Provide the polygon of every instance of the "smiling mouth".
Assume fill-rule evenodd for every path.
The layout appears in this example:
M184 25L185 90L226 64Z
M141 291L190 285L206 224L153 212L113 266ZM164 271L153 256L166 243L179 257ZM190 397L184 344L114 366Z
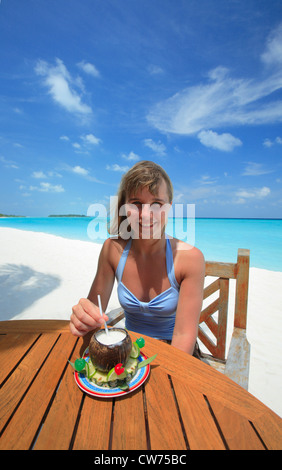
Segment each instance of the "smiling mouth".
M153 228L156 224L156 222L148 224L147 224L140 222L139 225L143 228Z
M159 223L157 222L151 222L150 224L139 222L139 235L142 239L143 237L148 238L153 238L151 237L158 239L161 237L161 228Z

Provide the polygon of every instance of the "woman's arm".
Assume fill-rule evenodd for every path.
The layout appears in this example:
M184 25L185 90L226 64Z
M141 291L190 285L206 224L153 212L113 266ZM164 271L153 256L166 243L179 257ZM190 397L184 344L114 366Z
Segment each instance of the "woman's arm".
M102 248L99 258L97 272L92 285L87 299L83 298L73 307L70 322L70 331L76 336L83 336L90 331L100 327L108 318L105 314L101 317L98 305L98 294L100 294L103 311L105 311L107 307L114 283L115 277L115 272L112 263L112 249L111 240L107 239Z
M195 248L181 251L178 265L181 279L178 306L177 306L175 326L172 341L172 345L192 355L196 341L198 332L198 325L202 306L205 271L205 261L201 251Z

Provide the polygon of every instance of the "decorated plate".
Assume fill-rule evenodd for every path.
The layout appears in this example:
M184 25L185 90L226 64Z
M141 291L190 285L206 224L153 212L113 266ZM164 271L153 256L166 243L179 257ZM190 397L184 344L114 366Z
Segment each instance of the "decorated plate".
M132 392L141 386L146 380L149 374L150 370L150 364L147 365L137 370L137 372L130 382L128 383L129 389L127 390L122 390L117 387L111 388L102 387L97 385L93 382L88 379L84 374L76 371L74 373L75 380L79 388L86 393L92 396L103 398L110 398L123 396L128 394ZM148 358L141 352L138 358L139 362L143 361ZM87 349L83 357L87 362L89 360L88 349Z

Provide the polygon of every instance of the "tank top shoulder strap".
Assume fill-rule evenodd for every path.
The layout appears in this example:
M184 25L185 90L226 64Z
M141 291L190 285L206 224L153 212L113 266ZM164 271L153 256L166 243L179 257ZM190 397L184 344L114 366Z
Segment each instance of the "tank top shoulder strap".
M174 288L179 289L179 285L176 279L175 275L173 259L173 255L172 250L171 243L169 238L167 238L166 241L166 261L168 280L169 278L170 283Z
M166 260L167 274L171 285L177 289L179 289L179 285L176 279L174 270L173 255L170 240L171 239L167 238L166 243ZM124 269L128 255L132 243L132 239L130 238L125 247L123 251L116 270L116 277L118 282L120 282L121 281Z
M125 247L123 251L116 270L116 275L117 281L120 282L122 278L123 272L126 262L131 245L132 241L132 239L130 238Z

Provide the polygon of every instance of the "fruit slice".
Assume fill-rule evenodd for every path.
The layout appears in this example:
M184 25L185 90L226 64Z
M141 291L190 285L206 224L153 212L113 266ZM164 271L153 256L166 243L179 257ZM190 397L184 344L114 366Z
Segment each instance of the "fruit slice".
M115 367L108 372L107 376L107 380L108 382L118 380L122 380L127 377L126 376L127 374L125 370L121 375L117 375L115 371Z
M135 341L132 345L132 347L130 355L131 358L138 358L140 354L140 349L137 343Z
M91 360L89 358L89 361L87 363L87 378L91 380L95 374L96 372L96 368L93 364Z
M129 359L125 365L125 369L127 376L129 373L133 377L137 369L138 363L137 359L135 358L129 358Z
M92 379L98 385L102 386L106 384L107 384L107 374L108 373L97 370L94 375Z

